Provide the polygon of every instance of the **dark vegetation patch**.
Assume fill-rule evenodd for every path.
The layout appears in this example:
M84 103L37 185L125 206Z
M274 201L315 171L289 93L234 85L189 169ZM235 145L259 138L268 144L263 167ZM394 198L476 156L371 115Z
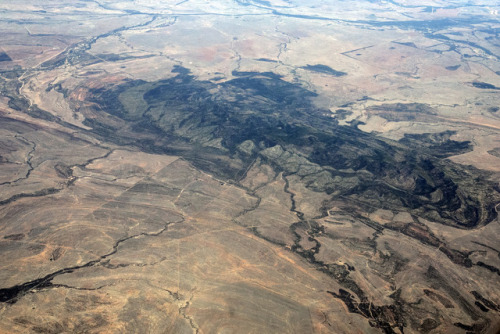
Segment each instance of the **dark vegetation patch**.
M255 60L263 62L268 62L277 63L277 61L275 60L270 59L266 58L259 58Z
M420 78L418 77L413 76L413 74L409 72L395 72L395 74L410 78Z
M499 196L494 188L479 171L465 168L441 158L470 150L470 143L449 140L452 133L409 136L399 143L379 138L372 134L365 133L353 126L340 126L329 111L318 108L311 102L316 93L305 90L301 86L286 82L275 73L234 72L235 79L218 84L208 81L197 81L186 68L178 67L173 70L178 73L176 77L154 83L131 81L117 88L93 90L94 101L110 114L97 113L95 118L87 118L86 124L93 127L95 132L108 140L128 145L135 144L145 151L181 155L198 167L234 182L240 178L248 166L258 156L287 174L298 174L310 189L348 198L369 206L401 211L406 210L431 220L458 227L471 228L491 222L497 214L493 207ZM433 115L432 109L426 105L413 103L378 106L391 114L406 113ZM256 149L246 154L237 148L245 141L252 142Z
M56 117L46 111L39 108L36 104L30 105L29 101L23 96L18 93L22 83L18 80L6 80L0 77L0 93L9 99L8 104L9 107L15 110L25 112L31 116L43 119L52 121L56 121ZM17 66L14 66L14 69L5 71L0 71L0 74L4 77L8 79L15 79L21 76L23 72L21 67Z
M97 57L98 59L110 62L114 62L123 60L132 59L141 59L153 57L151 55L139 56L132 56L124 54L99 54L94 57Z
M419 331L423 333L427 333L436 328L440 325L440 323L434 319L430 318L426 318L422 323L419 328Z
M480 316L476 308L465 299L460 293L460 292L453 287L448 282L447 278L442 275L435 267L429 266L427 271L425 275L427 279L431 284L431 287L437 290L441 290L445 291L447 295L470 317L474 320L479 320Z
M425 294L427 296L433 300L440 303L442 305L446 308L454 308L454 306L452 302L445 297L433 291L428 289L424 289L423 291Z
M12 60L8 54L4 52L0 52L0 62L8 61L12 61Z
M335 112L335 117L340 120L344 120L345 118L354 113L350 110L342 109L337 109Z
M370 326L381 329L385 333L391 334L396 332L393 328L397 328L399 332L404 332L404 327L406 327L406 323L403 318L404 311L402 303L398 301L399 297L397 291L395 294L396 304L378 306L368 301L357 301L353 295L344 289L339 289L338 293L327 291L330 294L336 298L342 300L348 309L349 312L359 314L369 320Z
M498 305L490 300L482 296L479 292L475 291L471 291L471 293L476 299L476 303L481 303L482 307L481 308L483 311L483 307L484 308L496 311L500 311L500 305Z
M477 323L475 323L471 325L464 324L460 322L456 322L458 323L454 323L454 327L455 326L461 329L466 330L466 334L482 333L484 328L485 328L485 324Z
M20 234L12 234L4 236L4 239L16 241L22 240L25 236L23 233L18 233Z
M70 166L68 166L62 163L57 163L54 167L55 170L58 176L62 178L69 178L73 176L73 172Z
M500 158L500 147L496 147L498 148L495 148L486 152L489 152L487 153L494 156Z
M461 65L453 65L455 66L449 66L445 67L447 70L452 71L456 71L459 67L460 69Z
M316 65L309 65L301 67L302 68L306 70L315 72L320 73L332 75L338 77L347 75L347 73L345 72L335 70L328 66L326 65L318 64Z
M435 113L433 109L429 105L420 103L389 103L369 107L368 110L373 112L377 115L389 121L397 122L402 121L410 121L427 120L432 117Z
M493 89L495 90L500 89L500 88L496 87L495 85L483 82L472 82L472 84L475 88L486 89Z
M439 133L411 134L405 134L403 139L399 141L410 147L417 149L423 147L429 149L430 153L437 157L444 158L469 152L473 150L473 147L470 141L458 141L452 140L449 138L457 132L454 131L447 131Z
M400 45L411 47L413 48L417 48L418 47L414 44L416 43L410 42L393 42Z
M476 264L477 266L482 267L490 271L490 272L495 273L500 276L500 269L499 269L496 267L485 263L481 261L478 261Z
M414 112L432 114L434 113L432 108L425 104L417 103L397 103L393 104L384 104L376 106L372 106L369 110L382 110L401 113L406 112Z

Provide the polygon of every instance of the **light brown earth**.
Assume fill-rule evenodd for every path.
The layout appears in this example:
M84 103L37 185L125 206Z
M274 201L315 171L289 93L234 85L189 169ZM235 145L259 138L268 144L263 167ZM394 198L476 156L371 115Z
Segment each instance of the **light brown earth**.
M324 2L272 1L82 1L65 2L57 1L3 1L0 5L0 60L3 51L12 59L0 62L0 332L11 333L385 333L496 333L500 328L500 222L498 218L500 177L500 88L478 88L478 82L500 87L499 7L479 0L466 7L459 1ZM450 141L471 141L471 151L441 158L468 177L479 177L491 183L494 218L471 228L447 225L411 210L377 206L384 198L369 203L360 195L318 191L322 178L312 180L286 171L291 161L305 168L320 168L305 159L303 150L276 157L279 145L262 150L251 164L245 165L243 155L252 155L259 143L241 143L238 155L220 157L220 166L242 167L236 178L222 177L192 162L179 143L147 133L123 140L134 129L95 101L95 95L138 79L151 84L176 77L175 66L187 68L196 80L219 84L210 91L219 98L224 93L222 85L238 77L238 72L274 72L287 82L316 93L312 102L345 127L358 121L360 130L400 146L405 135L451 132ZM444 24L442 28L401 25L379 25L390 20L401 22L450 19L473 20L474 24ZM178 149L178 154L143 149L139 139L149 139ZM143 99L123 94L120 101L129 112L149 107ZM195 146L209 156L211 147L229 153L221 139ZM332 184L357 189L358 176L336 177ZM104 136L91 125L92 118L100 124L116 125L119 131ZM340 76L306 69L306 65L324 65L347 74ZM431 195L436 202L443 196L439 189ZM459 193L462 199L477 194Z

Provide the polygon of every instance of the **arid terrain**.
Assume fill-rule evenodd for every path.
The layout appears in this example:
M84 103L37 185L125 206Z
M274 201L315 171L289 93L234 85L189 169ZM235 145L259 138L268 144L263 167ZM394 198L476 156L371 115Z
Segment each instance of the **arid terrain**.
M412 1L184 0L170 1L127 0L23 1L5 0L0 3L0 320L0 333L496 333L500 331L500 24L498 3L484 0Z

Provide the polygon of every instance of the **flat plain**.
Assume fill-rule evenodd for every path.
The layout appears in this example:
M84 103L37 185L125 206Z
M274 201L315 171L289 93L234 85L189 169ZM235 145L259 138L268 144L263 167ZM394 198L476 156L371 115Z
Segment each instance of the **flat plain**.
M216 0L154 1L140 0L4 1L0 7L0 333L497 333L500 329L500 220L500 49L498 7L485 0L377 1Z

